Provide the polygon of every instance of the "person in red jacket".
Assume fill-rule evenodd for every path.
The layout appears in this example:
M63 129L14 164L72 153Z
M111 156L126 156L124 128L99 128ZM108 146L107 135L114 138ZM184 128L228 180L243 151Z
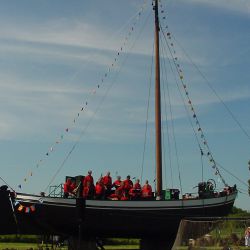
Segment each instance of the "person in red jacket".
M88 190L88 194L87 196L88 198L92 198L95 190L94 181L93 177L92 176L92 172L91 170L88 171L88 175L84 177L86 178L83 179L83 194L85 193L85 197L86 195L87 190ZM85 191L84 190L85 188Z
M126 179L123 181L124 185L124 188L127 195L128 195L129 191L133 186L133 183L130 178L130 175L128 175Z
M72 183L70 178L68 178L64 184L64 193L63 197L65 198L69 198L68 197L71 192L71 185Z
M105 188L103 184L103 179L101 178L96 182L95 189L95 198L98 199L103 199L105 194Z
M141 189L140 180L138 179L137 178L136 182L133 187L135 190L141 191Z
M135 185L134 183L133 189L132 187L129 191L129 195L131 200L135 200L139 199L139 198L141 195L141 188L140 181L141 180L137 179Z
M119 188L121 185L122 180L121 182L121 176L117 176L117 178L112 185L112 187L115 187L115 189Z
M64 184L64 188L63 186L64 192L63 198L64 196L64 198L68 198L70 196L68 195L75 196L76 194L76 189L75 180L70 178L67 178L66 182Z
M83 196L82 194L83 198L87 199L91 198L91 183L89 182L87 182L83 188Z
M102 178L103 184L105 188L105 197L107 197L111 194L112 182L112 177L110 176L110 172L106 172L108 173Z
M75 197L77 189L76 184L76 183L75 179L72 179L72 184L71 182L70 189L71 192Z
M126 194L126 191L124 182L122 181L120 186L116 189L115 194L119 200L128 200L128 198Z
M92 172L90 169L88 172L88 175L86 175L83 181L83 186L86 186L88 181L89 182L90 182L91 185L94 185L94 180L92 176Z
M146 179L145 184L142 188L142 192L141 194L142 198L146 199L150 199L152 196L152 189L151 185L148 184L148 179L147 181Z

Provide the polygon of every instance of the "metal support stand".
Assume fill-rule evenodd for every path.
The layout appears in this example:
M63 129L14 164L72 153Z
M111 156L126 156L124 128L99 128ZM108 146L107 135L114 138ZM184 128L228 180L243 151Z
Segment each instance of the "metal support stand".
M78 197L77 199L76 197L76 211L78 223L78 244L77 249L80 250L82 249L82 243L83 227L84 213L85 205L85 201L82 197Z
M170 238L166 237L167 238L144 238L140 240L140 250L171 250L175 240L174 238Z

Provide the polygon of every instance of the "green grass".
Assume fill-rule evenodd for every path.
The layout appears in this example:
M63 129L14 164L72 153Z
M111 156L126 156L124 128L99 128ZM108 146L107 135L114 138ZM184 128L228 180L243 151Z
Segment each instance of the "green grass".
M37 250L38 248L38 244L30 243L0 243L0 250L6 249L25 250L31 250L29 249ZM137 245L126 245L128 246L122 245L109 245L105 246L105 248L107 250L131 250L135 250L139 249L139 246ZM224 248L222 247L199 247L195 248L192 249L196 250L221 250ZM239 246L235 247L230 246L231 250L250 250L250 247L246 247L242 246L238 247ZM189 248L187 247L178 247L177 250L186 250ZM58 249L65 250L68 248L64 247L61 248L56 248ZM45 250L45 246L44 244L44 248Z
M38 246L37 244L29 243L0 243L0 249L11 248L25 249L30 248L37 248Z
M39 247L38 244L30 243L0 243L0 250L7 249L24 250L28 250L32 249L34 250L38 250L38 248ZM105 248L107 250L135 250L139 249L139 246L137 245L106 245ZM196 250L221 250L224 248L222 247L199 247L195 248L192 249ZM230 246L231 250L250 250L250 247L239 246L235 247ZM189 248L187 247L178 247L177 250L186 250ZM68 247L61 248L57 248L57 249L66 250L67 248ZM44 244L44 248L45 250L45 246ZM40 249L42 249L42 248L39 248Z
M119 250L132 249L136 250L140 248L139 247L138 245L130 245L126 246L104 246L105 248L105 250ZM221 250L224 248L222 247L194 247L193 250ZM250 247L240 246L230 246L230 249L233 250L250 250ZM188 250L188 247L177 247L177 249L175 250Z
M120 245L116 245L112 246L110 245L106 245L108 246L104 246L105 250L123 250L128 249L133 250L131 249L135 250L139 249L139 246L137 245L126 245L128 246Z
M0 250L7 249L24 250L31 249L35 250L39 249L39 245L40 247L42 246L35 243L0 243ZM68 248L59 248L57 249L65 250ZM44 244L44 248L45 250L45 246ZM42 249L41 247L40 249Z
M7 248L9 249L26 250L30 249L37 250L39 246L37 245L39 244L29 243L0 243L0 250L7 249ZM106 247L105 245L105 250L126 250L128 249L133 250L131 249L135 250L139 249L139 246L137 245L126 245L128 246L122 245L118 245L110 246L112 245L107 245ZM57 248L57 249L66 250L67 248L68 247L61 248ZM45 246L44 244L44 248L45 250Z
M222 247L195 247L191 249L195 250L221 250L224 248ZM250 250L250 247L240 246L230 246L230 249L233 250ZM187 247L177 247L177 249L175 250L186 250L189 248Z

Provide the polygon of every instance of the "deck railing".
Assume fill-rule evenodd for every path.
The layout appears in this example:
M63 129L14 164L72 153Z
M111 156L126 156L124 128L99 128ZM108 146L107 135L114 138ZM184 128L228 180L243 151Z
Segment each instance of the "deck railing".
M50 186L49 189L49 197L63 197L63 184L59 184L59 185Z

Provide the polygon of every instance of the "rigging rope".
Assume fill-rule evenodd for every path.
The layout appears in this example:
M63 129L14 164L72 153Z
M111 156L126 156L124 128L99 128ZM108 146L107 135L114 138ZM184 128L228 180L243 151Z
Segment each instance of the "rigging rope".
M149 87L147 103L147 108L146 119L145 128L144 139L143 152L142 159L141 172L141 176L140 178L142 184L143 178L144 163L145 155L146 145L147 135L148 125L149 109L149 104L151 93L152 79L153 63L154 44L153 43L153 48L151 60L150 74L149 83Z
M239 127L241 130L247 137L250 141L250 136L246 130L244 128L225 102L219 95L208 79L206 77L201 71L197 65L194 62L189 55L177 40L172 34L173 39L176 41L179 46L183 51L187 58L196 69L202 77L203 78L205 82L209 87L218 99L223 105L232 118Z
M182 85L188 101L188 103L193 114L193 118L195 119L197 127L198 127L198 132L200 132L201 136L200 136L204 146L205 147L207 148L207 154L206 154L210 162L214 164L213 165L212 168L216 170L215 175L219 175L220 179L221 179L225 186L228 186L221 174L212 155L211 151L209 147L203 131L200 125L200 123L195 112L194 107L189 96L187 89L187 85L185 83L184 85L183 76L183 71L180 69L178 68L180 67L178 63L177 65L177 57L175 57L174 58L173 53L175 53L175 49L172 53L166 37L164 32L162 31L163 35L170 52L170 54L173 60L173 62ZM171 38L170 32L167 32L167 35L170 40ZM171 43L171 46L173 46L173 43ZM177 83L177 85L179 89L179 85ZM161 29L162 30L162 26Z
M248 187L248 184L247 184L242 180L235 175L231 172L226 169L220 164L217 162L216 163L217 165L226 172L230 175L236 179L244 185Z
M0 176L0 178L4 183L6 185L14 192L16 191Z
M238 125L245 135L250 139L249 135L243 127L229 108L223 100L217 93L215 89L213 88L211 84L205 76L200 70L198 66L196 65L188 54L173 35L168 32L167 35L170 40L172 36L176 42L177 42L179 46L184 52L187 58L200 74L203 78L207 84L216 96L219 99L226 109L230 114L233 119ZM216 170L215 174L219 174L220 177L224 184L227 185L221 175L216 166L217 165L218 167L218 165L229 174L248 187L248 185L243 181L229 171L224 168L216 162L214 160L211 154L211 152L207 144L206 142L207 150L208 149L207 155L210 159L208 160L216 165L212 167L216 169ZM183 71L179 69L179 65L176 62L176 58L172 55L171 50L169 44L168 47L175 65L179 75L181 81L185 91L186 91L186 85L184 85L183 81L183 77L180 73ZM201 135L204 139L204 135L201 129L199 122L195 113L193 112L195 116L192 116L196 119L196 123L198 126L198 132L199 130L202 132ZM201 154L202 168L202 176L203 174L203 162L202 160L204 153L200 145ZM192 107L191 110L194 111L195 110L192 110L193 107L189 98L188 96L189 102L189 103ZM171 44L172 48L173 48L174 44L172 42ZM161 30L164 35L163 29L161 26ZM164 36L167 44L168 44L166 37ZM173 49L174 54L176 50ZM165 11L161 11L162 14ZM166 26L166 29L168 29L168 26ZM205 142L207 141L205 139L204 142ZM195 134L197 134L196 131Z
M173 115L171 105L170 103L170 111L171 119L172 133L174 141L174 146L176 158L178 170L178 175L180 186L181 194L183 194L182 189L182 184L180 170L179 156L178 151L177 143L175 134L175 129ZM168 100L171 100L169 90L168 92ZM175 76L175 75L172 68L171 63L170 65L171 69L174 76Z
M200 157L202 170L201 169L202 173L201 172L202 175L202 183L204 180L204 166L203 157L204 153L203 153L202 149L200 149L201 153Z
M216 168L216 170L215 174L219 174L220 177L224 184L224 185L228 186L227 185L221 175L219 171L218 172L218 167L215 167L218 166L219 166L228 173L242 183L247 186L249 186L246 183L241 180L236 176L224 168L216 162L212 159L214 158L210 158L210 162L212 162L216 165L212 168ZM202 170L202 177L203 175L203 163L202 159L204 154L202 149L200 143L198 142L201 152ZM177 65L171 52L169 44L168 47L170 52L175 65L177 66ZM209 148L207 144L206 142L206 144L208 151L207 156L211 156L211 153ZM193 114L195 114L196 122L197 123L198 121L199 129L201 130L199 123L199 122L195 113ZM179 75L182 83L183 85L183 79L180 74ZM193 128L195 135L197 135L197 134ZM196 65L197 69L198 71L198 67ZM192 121L190 119L191 123L192 125ZM185 85L184 86L185 88L183 89L186 89ZM172 46L174 45L172 44L171 44ZM168 44L167 41L166 43ZM200 73L202 74L201 71ZM166 41L166 38L165 39ZM190 60L191 62L191 59ZM203 137L204 139L204 136ZM203 177L202 178L203 180Z
M171 63L168 59L170 67L173 74L175 78L175 82L180 96L184 106L187 117L192 129L195 136L196 141L200 150L201 156L202 178L203 181L203 157L202 157L204 154L202 150L202 148L198 138L197 132L196 132L193 124L189 113L187 107L185 103L184 98L181 92L181 90L178 83L177 78L175 76L174 71ZM172 58L174 63L175 63L174 57L173 56L171 52L171 50L169 44L168 44L166 39L165 39L167 46ZM167 56L165 57L169 58ZM163 35L164 37L164 32ZM167 52L165 53L167 54Z
M193 124L188 111L187 106L185 103L184 98L182 94L176 77L174 73L174 71L172 67L172 65L169 59L169 65L170 63L171 70L175 77L175 82L182 101L184 105L185 110L191 126L193 130L196 140L200 150L201 150L202 153L201 145L199 141L198 137ZM166 43L172 59L173 61L173 63L176 67L175 63L175 60L170 48L170 47L165 36L164 32L162 32ZM178 74L177 72L178 76L179 76L179 72ZM178 68L177 71L178 72Z
M113 61L112 63L104 75L101 79L100 83L96 84L96 89L91 89L86 96L87 96L87 98L80 110L74 117L72 124L70 127L65 128L64 133L61 134L60 138L57 138L55 142L51 146L45 155L45 158L41 158L35 165L34 169L29 171L25 177L24 176L23 180L25 183L29 178L33 176L33 170L36 169L44 163L49 155L53 152L56 145L62 143L63 140L65 135L74 127L77 120L80 116L80 113L86 110L87 108L88 102L88 98L93 96L96 92L96 90L100 88L101 84L105 83L104 82L104 80L108 75L108 74L111 70L111 68L114 68L118 60L119 55L123 52L123 49L127 43L127 42L133 31L137 23L137 21L141 16L147 4L147 0L144 0L139 11L137 11L135 15L128 20L134 21L132 27L130 28L128 33L120 49L116 52L116 56ZM71 78L70 82L71 81L75 78L78 73L77 71ZM19 184L18 187L21 188L22 184Z
M165 85L164 83L162 84L163 90L164 96L163 94L165 106L166 125L167 130L168 146L169 164L170 165L171 183L172 189L174 185L173 182L173 173L172 162L171 151L170 134L170 130L168 122L167 108L166 105L166 96ZM168 80L168 76L166 71L166 67L165 60L163 60L165 72L165 78L163 76L162 79L167 79L166 80L166 82L168 97L168 102L170 110L170 115L171 113L172 115L172 106L170 96L169 84ZM173 116L171 115L171 121L173 118ZM165 167L165 173L166 171L166 165ZM165 144L162 145L164 145L164 149L165 148ZM162 46L161 49L162 50L163 50ZM162 55L164 54L162 51ZM165 178L166 180L166 175ZM164 139L163 142L164 143ZM163 74L163 71L162 72ZM165 161L166 163L166 160Z
M66 156L59 167L56 172L51 179L44 192L46 192L51 184L52 184L56 177L59 173L74 150L79 143L82 137L85 133L90 124L94 118L94 117L96 114L100 109L102 104L106 98L109 92L113 86L116 82L117 78L121 71L129 56L129 53L127 53L124 59L116 73L110 85L107 89L98 105L96 109L91 116L88 123L87 124L82 130L79 137L73 145L71 149ZM130 52L135 45L141 34L144 29L145 28L150 16L152 15L151 12L150 12L146 19L144 24L141 30L138 35L135 39L131 46L130 46L129 50Z

